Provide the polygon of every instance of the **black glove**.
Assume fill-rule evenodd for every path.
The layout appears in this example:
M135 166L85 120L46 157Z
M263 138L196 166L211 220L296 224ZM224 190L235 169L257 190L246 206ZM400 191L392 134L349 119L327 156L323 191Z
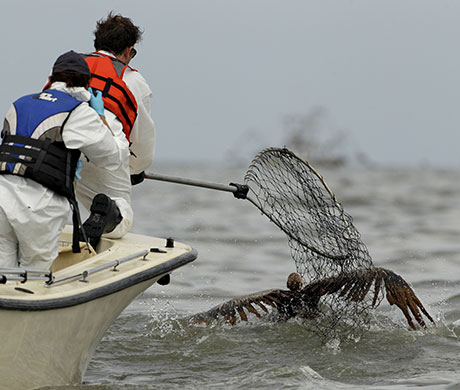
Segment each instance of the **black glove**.
M130 176L132 185L136 185L143 182L144 181L145 173L144 171L141 172L137 174L134 174Z

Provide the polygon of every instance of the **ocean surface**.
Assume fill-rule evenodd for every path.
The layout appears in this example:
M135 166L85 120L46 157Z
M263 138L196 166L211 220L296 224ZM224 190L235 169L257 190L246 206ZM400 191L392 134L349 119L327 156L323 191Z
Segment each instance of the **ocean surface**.
M216 325L209 327L189 326L190 317L236 296L273 288L285 288L287 275L296 270L284 234L248 201L236 199L229 193L147 180L134 189L135 220L133 232L162 237L173 237L194 247L198 252L198 260L174 272L168 286L154 285L132 303L109 329L97 349L81 385L68 388L79 390L232 389L460 389L460 169L348 167L333 170L318 168L361 234L375 265L391 269L409 282L436 323L425 330L409 331L402 312L383 301L374 312L371 326L353 341L337 339L323 344L305 321L293 320L281 323L268 320L254 320L234 326ZM154 172L225 184L232 182L242 183L246 169L198 165L158 165Z

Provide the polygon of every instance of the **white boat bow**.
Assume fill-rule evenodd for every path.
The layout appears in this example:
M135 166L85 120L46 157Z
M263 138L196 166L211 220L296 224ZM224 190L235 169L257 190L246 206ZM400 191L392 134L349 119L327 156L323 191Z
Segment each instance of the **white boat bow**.
M14 269L0 269L0 336L3 342L0 352L0 389L25 390L50 385L55 386L76 384L80 383L95 349L108 328L123 310L140 294L157 281L166 284L172 271L195 260L198 254L193 248L169 239L154 238L130 233L120 240L101 239L97 249L98 253L90 253L82 242L82 253L74 254L71 250L71 232L62 233L60 254L49 271Z

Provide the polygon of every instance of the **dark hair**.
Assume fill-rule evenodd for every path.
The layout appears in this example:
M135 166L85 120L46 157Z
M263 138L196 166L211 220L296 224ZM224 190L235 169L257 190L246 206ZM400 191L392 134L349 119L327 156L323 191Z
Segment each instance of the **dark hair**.
M119 14L115 15L111 12L110 12L105 20L103 19L99 20L96 25L96 29L94 32L95 39L94 40L94 46L96 50L105 50L117 55L121 54L126 48L133 46L141 40L143 32L136 26L132 23L131 19L124 17Z
M54 82L59 82L57 81L65 82L67 87L83 87L87 88L89 86L90 76L82 74L75 73L69 74L71 73L53 73L49 79L49 86Z

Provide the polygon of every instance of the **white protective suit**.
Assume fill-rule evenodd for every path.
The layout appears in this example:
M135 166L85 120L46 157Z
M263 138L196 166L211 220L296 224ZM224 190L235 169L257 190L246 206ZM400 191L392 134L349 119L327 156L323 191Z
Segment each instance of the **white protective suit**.
M131 204L131 186L130 175L139 173L146 170L152 164L155 144L155 129L151 114L150 102L152 95L151 89L142 75L128 67L123 74L123 79L135 97L138 107L138 114L130 134L131 147L124 134L122 124L112 112L105 110L106 119L114 135L124 146L124 153L122 166L117 170L108 172L102 168L98 167L90 161L84 161L81 174L82 178L77 184L76 191L77 198L89 211L93 197L99 193L103 193L115 201L123 218L113 231L102 235L109 238L122 238L130 229L133 222L133 212ZM104 51L98 52L115 58L111 53Z
M0 254L0 267L14 267L18 266L39 269L48 269L58 254L58 238L70 216L70 207L67 199L33 180L19 176L4 173L0 178ZM125 146L113 137L96 112L89 105L90 95L88 91L82 87L74 88L67 88L64 82L54 82L50 88L65 92L75 98L84 102L76 107L74 111L70 114L62 132L63 141L68 149L78 149L89 158L96 165L108 171L119 169ZM13 104L7 114L6 119L11 123L16 120L16 112Z

